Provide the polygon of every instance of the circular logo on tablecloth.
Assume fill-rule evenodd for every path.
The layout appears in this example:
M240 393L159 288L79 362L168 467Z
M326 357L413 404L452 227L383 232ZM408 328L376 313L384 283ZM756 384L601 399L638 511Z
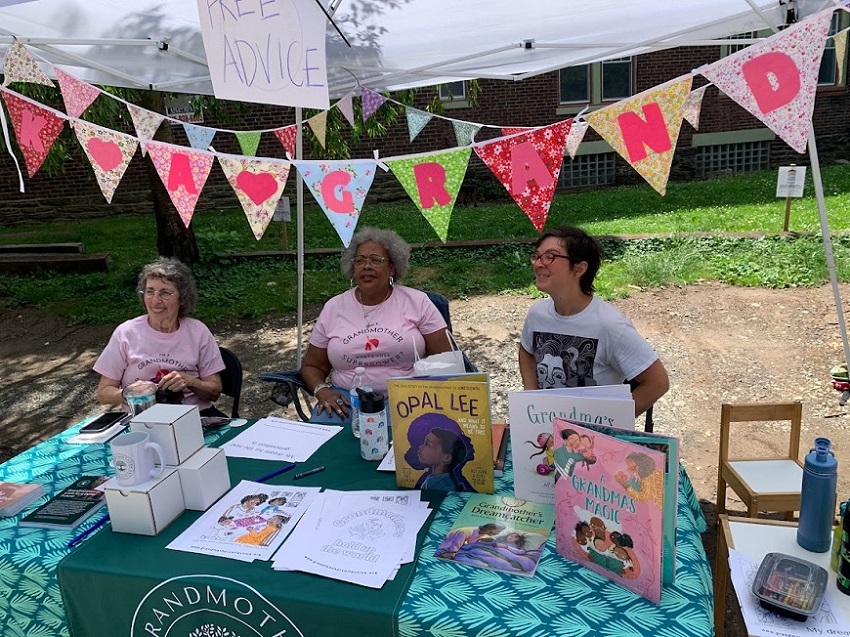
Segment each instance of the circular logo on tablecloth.
M244 583L230 578L207 574L197 574L172 578L161 583L147 593L135 610L131 627L131 637L163 635L194 637L245 637L249 636L274 637L295 635L303 637L302 633L288 617L255 589Z

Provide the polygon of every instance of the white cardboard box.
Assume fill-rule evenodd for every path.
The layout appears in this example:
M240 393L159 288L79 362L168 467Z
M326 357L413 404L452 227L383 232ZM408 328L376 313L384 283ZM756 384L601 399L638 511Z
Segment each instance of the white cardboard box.
M223 449L203 447L189 458L177 467L180 477L181 486L186 509L204 511L230 489L231 485L226 456Z
M107 506L113 531L153 536L158 534L172 522L185 510L179 474L176 469L166 467L161 475L140 484L129 487L119 485L114 478L104 485Z
M178 466L205 445L198 407L193 405L157 404L133 417L130 423L130 431L142 431L149 434L151 441L158 443L162 447L165 464L171 466Z

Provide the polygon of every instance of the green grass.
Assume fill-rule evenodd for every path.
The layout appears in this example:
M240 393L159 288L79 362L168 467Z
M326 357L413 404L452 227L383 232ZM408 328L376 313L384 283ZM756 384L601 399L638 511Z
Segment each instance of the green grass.
M604 243L608 257L596 282L599 295L609 298L627 295L634 289L715 280L746 286L782 287L819 285L827 279L819 217L809 170L806 197L793 201L790 228L804 236L778 236L784 217L784 200L775 198L776 175L774 171L709 181L669 184L665 198L646 185L558 195L553 202L546 228L567 223L580 226L595 235L656 235L627 241L608 239ZM0 244L38 242L83 242L88 253L110 252L114 268L107 274L10 276L0 279L0 305L10 308L34 306L65 317L72 323L112 324L137 314L141 309L133 291L138 269L156 256L154 216L118 216L81 222L0 229ZM199 283L198 317L209 322L226 318L257 317L295 310L297 299L296 265L291 256L245 260L227 256L250 251L276 251L284 249L281 224L273 223L262 240L256 242L240 209L225 210L197 210L192 223L203 260L193 268ZM411 243L430 243L436 247L414 251L407 283L458 298L481 294L535 293L527 246L504 244L472 249L442 248L429 224L410 201L366 205L359 224L394 228ZM522 211L511 200L455 209L449 231L449 241L537 237L537 233ZM823 182L839 280L850 281L850 237L841 234L850 227L850 165L823 168ZM339 271L337 256L307 257L304 276L305 304L318 304L350 285ZM322 212L314 204L305 206L305 248L340 248L340 240ZM762 239L727 237L721 233L762 232L772 235ZM295 248L295 225L290 223L288 248ZM692 237L687 233L713 233L710 237Z

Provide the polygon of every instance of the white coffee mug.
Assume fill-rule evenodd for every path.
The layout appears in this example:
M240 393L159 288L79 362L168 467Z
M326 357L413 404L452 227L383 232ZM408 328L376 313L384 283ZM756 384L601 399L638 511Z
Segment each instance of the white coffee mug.
M112 457L110 464L116 471L116 479L119 485L126 486L132 486L140 484L154 477L161 475L164 469L163 451L160 445L150 441L149 433L137 431L121 435L111 441Z

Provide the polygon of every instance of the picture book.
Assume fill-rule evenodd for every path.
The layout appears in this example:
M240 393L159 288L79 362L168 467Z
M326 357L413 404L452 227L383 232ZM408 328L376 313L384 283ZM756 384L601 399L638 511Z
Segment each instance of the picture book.
M662 584L672 584L675 580L676 552L676 539L678 499L679 465L680 454L679 449L679 438L657 433L622 430L583 422L569 421L589 429L665 453L665 461L663 511L663 533Z
M554 424L554 457L557 479L555 483L556 545L559 554L615 582L655 603L660 604L662 580L663 521L665 454L556 417Z
M41 484L32 483L28 484L4 482L0 482L0 517L10 517L16 515L27 506L39 498L44 494L44 490Z
M105 493L98 487L107 480L107 476L82 476L71 485L51 498L45 503L21 519L20 526L25 527L33 527L63 529L73 529L87 519L105 505Z
M497 495L472 494L435 553L438 558L472 566L502 571L508 573L533 577L554 522L555 511L553 505L535 503Z
M505 463L509 436L507 429L509 425L505 422L493 422L491 427L492 433L492 439L494 463L494 473L495 477L502 477Z
M483 493L494 493L494 475L491 422L489 376L484 373L463 374L409 378L393 378L388 381L388 405L393 436L397 483L399 487Z
M508 394L510 442L514 475L515 497L541 503L554 503L553 422L556 417L602 424L634 431L634 405L628 385L621 385L539 390L515 391Z

